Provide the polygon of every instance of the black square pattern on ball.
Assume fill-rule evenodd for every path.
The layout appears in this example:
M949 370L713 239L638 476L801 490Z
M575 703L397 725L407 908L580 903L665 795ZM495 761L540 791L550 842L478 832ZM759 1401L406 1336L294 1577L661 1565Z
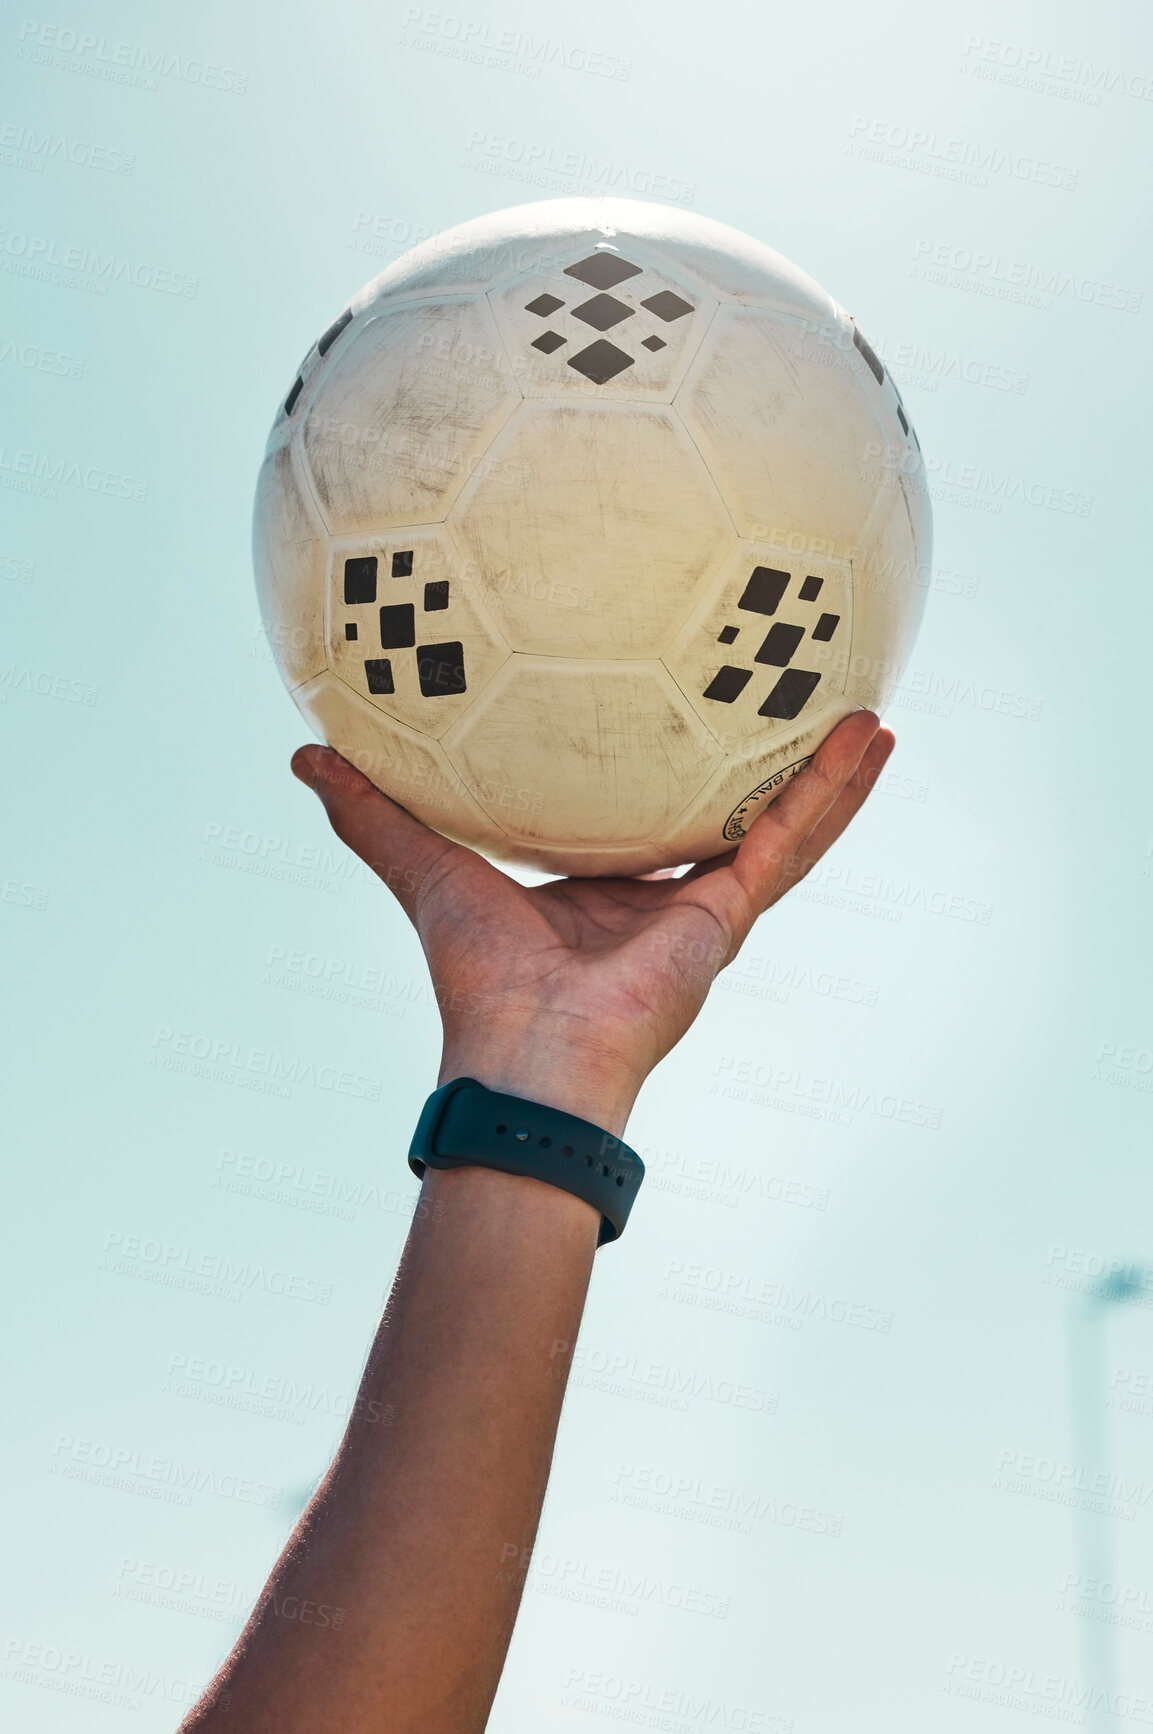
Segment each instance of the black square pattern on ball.
M425 612L444 610L449 607L449 581L445 580L427 582L424 586L424 600L423 604Z
M821 673L796 669L785 669L766 700L759 708L758 715L769 718L785 720L793 720L801 711L821 680Z
M627 279L640 273L641 268L626 261L614 253L606 251L597 251L579 262L565 269L565 273L599 290L608 290Z
M466 692L466 684L463 646L459 640L441 643L421 645L417 650L417 670L422 695L428 697L446 696Z
M542 294L526 305L526 310L540 317L547 317L564 305L562 300L547 292Z
M550 354L565 344L566 339L554 331L547 331L534 340L532 345L545 354Z
M804 579L799 592L800 601L812 601L817 599L823 586L823 579L817 576L809 575Z
M344 600L347 605L370 604L376 601L378 560L376 556L347 558L344 563Z
M654 353L667 346L665 341L654 335L642 340L642 346Z
M840 616L830 613L822 613L817 624L813 629L812 636L815 641L826 642L831 640L839 623Z
M732 703L741 693L751 677L750 671L726 664L720 669L704 692L703 697L722 703Z
M345 625L345 635L346 641L356 641L358 638L358 626L356 622L349 621Z
M606 339L599 339L568 360L567 364L596 384L606 383L634 363L634 359Z
M325 356L332 345L347 327L353 316L351 308L346 308L327 330L323 334L317 344L318 353L321 357Z
M385 658L380 659L367 659L364 665L369 693L376 695L392 695L395 690L390 659Z
M804 627L778 622L771 627L754 660L760 663L778 667L786 667L806 634Z
M665 322L672 322L695 310L693 305L671 291L664 290L641 302L644 308L652 312Z
M729 644L735 641L739 633L740 628L729 625L723 627L718 635L718 642L725 644Z
M853 332L853 342L880 386L884 383L884 367L871 346L854 323Z
M380 610L380 642L383 649L408 648L415 645L415 612L413 603L385 605Z
M404 577L411 576L413 569L414 550L409 550L395 552L392 557L391 572L392 577Z
M604 331L626 319L634 316L634 310L613 296L606 294L599 294L573 309L573 315L600 332Z
M790 573L761 566L757 566L751 574L738 603L738 608L766 615L774 614L789 584Z

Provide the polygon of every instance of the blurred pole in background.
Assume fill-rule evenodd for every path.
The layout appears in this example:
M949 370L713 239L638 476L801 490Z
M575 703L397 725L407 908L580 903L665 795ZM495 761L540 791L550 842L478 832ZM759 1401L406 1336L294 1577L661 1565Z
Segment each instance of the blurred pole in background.
M1072 1298L1068 1318L1068 1346L1072 1444L1074 1460L1082 1468L1089 1486L1099 1474L1102 1486L1108 1489L1110 1461L1106 1363L1107 1327L1111 1307L1125 1302L1141 1289L1143 1273L1137 1266L1128 1266L1110 1273L1091 1289ZM1105 1734L1117 1725L1111 1708L1118 1692L1116 1626L1107 1618L1080 1617L1082 1682L1089 1695L1084 1726L1092 1734ZM1110 1494L1102 1495L1100 1511L1094 1510L1092 1495L1075 1513L1078 1564L1083 1594L1089 1581L1116 1583ZM1099 1603L1102 1615L1109 1610L1104 1602Z

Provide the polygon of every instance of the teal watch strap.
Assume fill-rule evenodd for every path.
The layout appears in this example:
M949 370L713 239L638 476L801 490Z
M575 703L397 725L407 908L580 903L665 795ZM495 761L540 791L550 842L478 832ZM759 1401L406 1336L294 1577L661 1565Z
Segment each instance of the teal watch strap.
M426 1166L447 1169L463 1166L482 1166L542 1180L585 1200L602 1214L598 1246L620 1237L644 1175L642 1159L621 1140L577 1116L515 1096L492 1091L475 1080L461 1077L441 1086L426 1100L407 1157L413 1173L422 1178Z

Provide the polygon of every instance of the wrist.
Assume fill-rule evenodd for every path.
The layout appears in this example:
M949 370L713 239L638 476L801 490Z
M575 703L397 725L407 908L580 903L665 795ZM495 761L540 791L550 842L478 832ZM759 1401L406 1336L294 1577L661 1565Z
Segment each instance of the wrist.
M483 1165L466 1165L449 1169L427 1167L422 1182L421 1200L427 1208L421 1213L441 1225L449 1212L462 1212L468 1216L474 1241L489 1236L500 1248L502 1263L522 1256L526 1246L547 1245L554 1253L561 1236L591 1264L601 1222L600 1212L582 1199L545 1181L507 1173Z
M459 1077L471 1077L490 1089L562 1110L594 1124L617 1137L622 1136L641 1082L624 1066L599 1053L566 1046L555 1050L503 1043L494 1037L478 1045L452 1042L446 1035L437 1085Z
M407 1152L410 1169L422 1179L430 1168L453 1171L464 1165L491 1169L523 1181L540 1182L571 1195L592 1209L600 1219L599 1245L607 1244L621 1236L644 1177L644 1163L635 1151L603 1125L571 1111L507 1089L496 1090L472 1076L459 1075L445 1080L426 1100ZM606 1119L613 1111L613 1104L602 1096L600 1105ZM515 1080L523 1087L523 1071Z

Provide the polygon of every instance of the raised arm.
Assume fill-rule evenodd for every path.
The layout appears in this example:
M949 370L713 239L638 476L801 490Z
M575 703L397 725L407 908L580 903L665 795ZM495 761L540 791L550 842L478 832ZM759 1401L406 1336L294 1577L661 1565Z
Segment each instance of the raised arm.
M347 1429L331 1468L289 1540L233 1652L182 1728L199 1734L478 1734L485 1726L509 1642L541 1509L569 1365L592 1267L600 1219L589 1203L539 1180L469 1167L426 1172L414 1221ZM734 957L756 917L808 871L860 807L893 745L871 713L858 713L838 726L811 764L755 823L738 851L676 879L555 881L527 891L476 855L428 831L328 748L301 748L292 767L321 796L335 830L391 887L417 928L428 960L445 1029L440 1082L467 1075L494 1089L567 1111L619 1136L643 1079L690 1027L718 970Z

